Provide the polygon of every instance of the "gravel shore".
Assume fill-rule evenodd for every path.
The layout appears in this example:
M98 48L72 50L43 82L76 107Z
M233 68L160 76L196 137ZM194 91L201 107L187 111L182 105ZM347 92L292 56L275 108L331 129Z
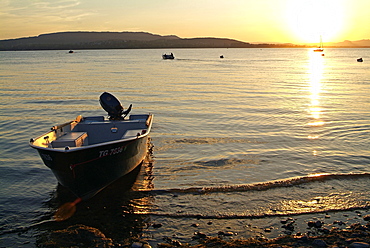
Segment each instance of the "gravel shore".
M138 248L149 248L153 247L164 248L176 247L191 248L223 248L256 247L336 247L365 248L370 247L370 215L368 214L357 219L349 225L343 221L335 220L325 221L306 218L304 221L290 217L281 219L280 222L282 233L277 238L267 238L263 235L257 235L247 238L240 237L231 231L219 231L217 235L212 236L196 230L191 238L192 242L183 242L175 237L163 237L163 242L153 244L147 240L126 240L124 243L115 241L110 238L105 236L100 230L88 226L77 224L61 230L54 231L43 237L43 241L39 243L39 247L46 247L50 248L61 247L98 247L111 248L115 247ZM305 232L297 231L299 226L301 226ZM270 233L269 228L265 228L263 232ZM304 230L301 225L305 225ZM356 211L351 212L355 215Z
M218 237L209 237L202 233L195 233L193 239L198 239L199 244L197 245L180 244L175 240L167 239L165 243L157 244L160 248L169 247L214 248L239 247L324 247L339 247L362 248L370 247L370 215L365 215L362 220L347 227L343 221L332 221L336 226L332 226L331 229L325 227L323 222L319 220L315 221L306 221L307 227L305 233L298 232L294 233L295 220L292 217L281 221L282 228L286 230L286 234L276 238L270 239L262 237L256 237L245 239L234 238L231 233L220 232ZM264 231L269 232L269 230Z
M218 237L204 239L199 245L191 246L194 248L198 248L211 247L215 248L234 247L339 247L362 248L369 247L370 241L370 225L369 223L365 225L357 224L350 225L352 226L344 230L332 229L327 233L315 236L316 235L311 236L306 234L298 235L288 235L270 240L261 238L258 239L254 238L243 240L229 240L227 241Z

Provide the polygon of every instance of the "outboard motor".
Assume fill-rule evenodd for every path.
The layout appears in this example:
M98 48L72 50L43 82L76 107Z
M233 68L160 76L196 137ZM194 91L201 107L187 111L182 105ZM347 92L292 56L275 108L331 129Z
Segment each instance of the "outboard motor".
M109 120L123 120L131 110L132 106L132 103L126 111L122 111L124 110L121 104L118 99L111 94L106 92L104 92L100 97L99 101L103 109L108 112Z

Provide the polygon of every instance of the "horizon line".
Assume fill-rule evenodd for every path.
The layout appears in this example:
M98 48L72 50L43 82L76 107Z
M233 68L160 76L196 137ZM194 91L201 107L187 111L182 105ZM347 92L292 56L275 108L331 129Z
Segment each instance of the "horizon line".
M227 39L233 40L246 43L253 44L283 44L304 45L310 45L319 43L317 42L301 42L299 43L271 41L252 41L254 42L238 40L234 38L221 37L209 36L187 37L186 38L178 36L179 35L173 34L168 34L164 35L160 34L152 33L148 31L57 31L55 32L41 33L41 34L30 36L26 36L14 38L9 38L1 39L0 41L12 40L21 39L31 38L35 38L39 37L43 35L53 34L64 33L145 33L153 35L157 35L163 37L173 36L177 37L181 39L187 39L206 38ZM323 43L340 43L347 42L366 41L370 41L370 38L363 38L359 40L354 40L332 41L327 41Z

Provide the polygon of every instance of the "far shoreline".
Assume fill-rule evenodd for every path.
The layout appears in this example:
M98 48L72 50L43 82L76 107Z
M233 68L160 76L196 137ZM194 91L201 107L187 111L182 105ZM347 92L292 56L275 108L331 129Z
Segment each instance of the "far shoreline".
M316 48L319 44L310 43L296 44L287 42L283 43L269 42L250 43L228 38L203 37L193 38L181 38L175 35L168 35L164 36L145 32L87 32L82 31L78 32L62 32L43 34L37 36L20 38L14 39L0 40L0 51L28 51L51 50L81 50L104 49L188 49L211 48L224 48L226 49L235 48ZM324 43L324 48L370 48L370 40L365 39L357 41L329 42Z
M273 46L269 47L267 46L265 47L185 47L153 48L144 47L140 48L87 48L69 49L70 48L47 49L0 49L0 52L11 52L34 51L69 51L71 50L75 52L76 51L99 50L160 50L183 49L236 49L260 49L258 50L267 49L313 49L317 47L299 46L283 46L279 47ZM370 47L347 47L327 46L329 47L325 47L325 49L369 49Z

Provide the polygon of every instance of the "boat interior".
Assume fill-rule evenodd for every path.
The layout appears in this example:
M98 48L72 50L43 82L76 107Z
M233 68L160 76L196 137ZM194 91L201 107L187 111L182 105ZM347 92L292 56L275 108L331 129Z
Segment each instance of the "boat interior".
M143 115L130 115L128 120L108 120L103 117L105 116L99 116L85 117L79 116L73 121L57 126L52 127L51 131L31 141L32 144L39 147L61 149L70 149L113 141L138 137L147 133L150 127L152 115L148 114Z

